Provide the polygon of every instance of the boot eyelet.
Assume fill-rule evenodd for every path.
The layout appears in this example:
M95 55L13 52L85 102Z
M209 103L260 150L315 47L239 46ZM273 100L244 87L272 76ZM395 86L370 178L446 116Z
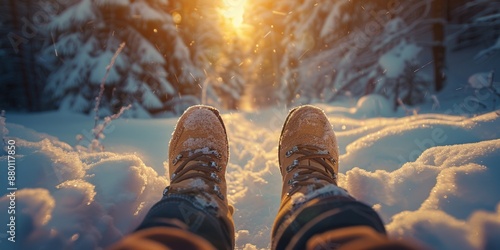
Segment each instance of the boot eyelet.
M214 190L217 196L222 200L224 200L224 196L221 191L219 186L215 185L214 186Z
M297 165L298 167L299 161L300 160L295 159L292 164L287 167L286 169L287 173L291 172Z
M298 182L296 180L292 179L291 178L288 182L288 184L290 187L291 188L295 187Z
M210 167L216 169L219 173L222 169L222 167L218 166L218 165L215 161L211 161L210 163Z
M177 176L177 174L175 173L171 175L170 181L173 181Z
M177 158L173 158L175 159L171 162L175 165L176 164L177 164L178 161L183 157L182 154L180 154L175 157Z
M221 181L221 180L215 172L212 172L210 175L211 178L217 182L215 183L220 183Z
M294 146L291 150L287 151L285 155L287 158L291 156L296 152L298 151L298 147L296 146Z
M163 196L166 196L168 193L170 189L170 186L168 186L164 189L163 194Z

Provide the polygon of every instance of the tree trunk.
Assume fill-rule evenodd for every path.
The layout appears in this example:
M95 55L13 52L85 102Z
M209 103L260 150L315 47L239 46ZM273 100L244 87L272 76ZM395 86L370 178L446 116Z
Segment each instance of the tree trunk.
M399 101L398 103L399 96L400 80L398 79L394 79L394 80L396 83L394 89L394 103L393 101L394 107L393 106L395 112L396 110L397 112L397 108L399 105Z
M28 73L26 60L25 53L26 53L24 44L19 44L19 54L14 56L20 59L18 65L20 73L22 76L22 84L25 96L26 103L27 107L24 107L29 111L31 111L33 107L32 102L32 98L30 88L30 83L28 77ZM14 28L14 32L19 32L23 29L19 21L19 13L17 7L18 7L15 0L10 0L9 5L12 17L13 26Z
M434 61L434 67L435 89L437 92L443 89L446 79L445 69L446 67L445 57L446 51L444 44L444 24L447 20L447 5L446 0L432 0L432 9L431 14L434 21L432 25L432 30L433 34L434 44L432 49Z

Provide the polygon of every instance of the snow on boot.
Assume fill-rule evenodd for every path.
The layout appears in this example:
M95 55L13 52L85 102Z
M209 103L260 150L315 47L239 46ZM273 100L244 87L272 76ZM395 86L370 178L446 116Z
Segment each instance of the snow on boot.
M344 189L337 187L338 160L339 156L336 137L331 125L323 111L316 107L307 105L298 107L290 111L281 132L278 154L281 173L283 180L283 188L280 208L275 220L272 232L272 249L305 249L306 240L316 233L324 231L330 228L332 216L328 215L332 202L345 201L350 201L354 200Z
M211 222L209 217L199 216L199 211L193 211L189 207L181 211L184 221L192 231L204 237L218 249L234 248L234 225L232 217L233 207L228 204L225 174L229 152L226 130L219 113L215 108L200 105L191 107L180 117L169 145L169 172L171 176L170 185L164 191L164 199L183 199L191 201L197 209L213 215L217 220ZM217 239L220 234L224 234L227 243ZM212 235L219 230L218 236Z
M280 139L279 150L279 161L281 173L283 178L282 202L292 198L298 199L313 195L315 190L337 184L336 180L338 171L338 148L335 135L331 125L322 110L313 106L306 105L293 109L288 116L283 127Z

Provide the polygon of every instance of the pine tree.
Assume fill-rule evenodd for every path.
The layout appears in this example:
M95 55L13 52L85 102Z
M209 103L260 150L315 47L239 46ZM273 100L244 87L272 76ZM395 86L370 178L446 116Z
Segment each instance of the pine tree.
M398 4L390 4L394 1L337 1L319 2L306 0L296 3L293 13L287 16L288 25L285 31L285 39L286 48L282 66L283 71L287 72L282 82L282 92L287 94L286 102L293 101L294 96L301 96L299 102L332 101L339 95L346 95L358 97L366 94L391 92L388 76L384 74L386 69L378 62L381 57L406 40L408 45L413 44L415 39L425 30L425 17L430 15L427 11L431 1L411 2L395 2Z
M77 0L59 12L47 26L47 32L53 34L55 42L47 51L55 50L57 54L56 63L57 68L50 76L45 90L51 97L50 101L60 108L86 113L92 111L94 99L99 91L99 86L116 49L125 41L126 45L123 51L118 57L106 80L105 90L100 106L108 112L101 112L102 116L119 111L121 107L132 104L136 116L151 114L176 108L166 105L189 85L193 84L189 73L193 65L185 45L178 33L171 15L166 12L168 1L135 1L129 4L122 1L105 1ZM157 45L162 41L161 48Z
M450 3L449 12L450 25L449 29L453 32L454 36L452 47L453 50L460 50L478 46L480 46L482 50L478 53L474 59L478 61L486 60L493 56L500 48L500 21L499 17L500 13L500 3L497 1L481 1L477 0L473 1L467 1L461 0Z
M281 81L280 96L281 100L289 104L295 101L300 102L312 102L315 100L324 98L325 82L328 78L321 76L325 68L321 66L325 64L329 57L324 57L325 52L328 52L328 40L335 40L330 36L329 30L334 30L333 25L339 21L333 14L337 14L339 6L345 5L345 3L336 1L318 3L317 1L306 0L299 2L289 2L285 8L288 11L283 22L287 24L284 31L285 34L283 44L286 45L285 51L281 65L281 71L285 73ZM333 34L342 34L337 29Z

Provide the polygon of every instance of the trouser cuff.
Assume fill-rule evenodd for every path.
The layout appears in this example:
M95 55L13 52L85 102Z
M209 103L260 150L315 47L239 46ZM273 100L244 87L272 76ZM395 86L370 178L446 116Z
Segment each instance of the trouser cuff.
M216 208L207 208L198 204L193 197L182 195L173 195L164 198L153 206L148 213L142 223L135 231L153 227L173 227L187 230L204 238L211 243L216 249L233 249L234 244L233 233L230 232L233 228L229 219L225 220L218 214Z

